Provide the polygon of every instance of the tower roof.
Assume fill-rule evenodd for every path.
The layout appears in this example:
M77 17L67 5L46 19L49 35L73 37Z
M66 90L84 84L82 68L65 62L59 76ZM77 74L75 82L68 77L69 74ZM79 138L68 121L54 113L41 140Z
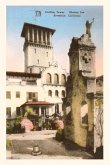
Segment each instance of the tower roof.
M21 37L25 37L25 30L26 32L27 27L31 27L39 29L42 29L52 32L53 35L55 31L55 29L48 28L46 27L33 24L28 23L24 23L23 28L21 33Z

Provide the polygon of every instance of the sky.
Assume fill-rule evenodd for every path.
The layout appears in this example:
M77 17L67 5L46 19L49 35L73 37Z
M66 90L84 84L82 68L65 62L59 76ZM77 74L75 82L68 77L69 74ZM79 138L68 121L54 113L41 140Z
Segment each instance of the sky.
M69 59L68 54L71 42L73 37L80 37L84 34L86 33L85 23L88 20L92 21L93 17L95 20L92 26L91 30L92 36L91 38L94 43L96 46L96 75L99 76L103 74L103 7L99 6L7 6L7 10L6 16L7 14L6 29L7 52L6 63L6 67L7 71L19 71L23 72L24 70L24 57L23 48L24 38L21 37L21 33L23 26L24 22L35 24L46 27L51 28L56 30L54 34L52 39L53 45L53 49L54 61L58 61L59 64L65 69L69 72ZM35 11L41 11L41 16L37 16L35 15ZM64 17L58 16L59 12L63 12L62 15L66 15ZM54 12L55 14L56 16L54 16Z

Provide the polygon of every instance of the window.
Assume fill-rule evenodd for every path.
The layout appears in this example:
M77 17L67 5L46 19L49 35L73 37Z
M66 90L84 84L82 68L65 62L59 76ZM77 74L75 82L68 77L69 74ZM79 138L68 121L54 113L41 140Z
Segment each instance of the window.
M32 68L30 68L30 73L32 73Z
M32 93L32 97L33 101L38 101L38 93L36 92L34 93Z
M46 56L48 57L48 52L46 52Z
M32 94L32 97L33 101L38 101L38 93L36 92Z
M55 90L55 96L59 97L58 96L58 90Z
M16 98L20 98L20 92L18 91L16 91Z
M36 95L34 94L36 93L31 94L34 96L31 96L35 98Z
M46 115L49 115L49 108L46 108Z
M32 99L32 93L30 92L28 92L28 98L29 100Z
M81 124L83 125L87 125L88 123L88 106L86 101L82 101L81 106Z
M38 93L36 92L27 92L27 102L28 100L37 101L38 99Z
M42 116L46 116L46 107L44 106L42 107L41 108L41 114Z
M7 107L6 110L6 116L7 118L11 118L11 107Z
M20 107L16 107L16 116L21 116L21 114Z
M11 92L9 91L6 92L6 97L7 99L11 99Z
M49 83L47 84L52 83L51 76L51 74L49 73L47 73L46 78L46 83Z
M45 31L43 31L43 41L45 44Z
M26 83L28 85L36 85L37 84L36 80L27 80Z
M57 103L55 106L55 114L59 114L59 105Z
M34 109L33 110L36 115L39 115L39 107L34 107Z
M66 77L63 73L61 76L61 84L64 85L66 84Z
M66 91L62 90L62 97L65 97L65 92Z
M54 74L54 84L59 84L59 78L58 74Z
M48 96L52 96L52 91L50 89L48 92Z
M37 63L39 64L39 59L37 59Z

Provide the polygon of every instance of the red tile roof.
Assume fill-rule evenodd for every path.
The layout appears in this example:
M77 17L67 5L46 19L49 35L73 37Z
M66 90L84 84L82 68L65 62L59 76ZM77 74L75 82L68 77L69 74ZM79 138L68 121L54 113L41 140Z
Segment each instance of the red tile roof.
M7 76L11 76L24 77L30 77L41 78L41 74L34 73L20 72L7 71L6 74Z
M32 101L28 101L30 102L26 102L20 106L29 105L53 105L55 104L44 101L36 101L38 102Z

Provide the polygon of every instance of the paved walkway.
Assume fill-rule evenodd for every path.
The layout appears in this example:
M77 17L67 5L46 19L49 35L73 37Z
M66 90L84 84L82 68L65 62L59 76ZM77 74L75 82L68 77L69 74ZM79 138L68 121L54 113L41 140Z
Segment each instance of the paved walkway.
M79 150L73 151L69 151L65 149L65 147L62 142L59 142L54 139L56 131L48 130L44 131L37 131L28 133L20 134L15 134L7 135L7 139L11 140L12 145L11 150L12 151L7 151L7 159L88 159L92 158L91 155L83 151ZM39 146L42 153L41 155L37 156L33 156L31 153L33 149L33 146L37 144Z

